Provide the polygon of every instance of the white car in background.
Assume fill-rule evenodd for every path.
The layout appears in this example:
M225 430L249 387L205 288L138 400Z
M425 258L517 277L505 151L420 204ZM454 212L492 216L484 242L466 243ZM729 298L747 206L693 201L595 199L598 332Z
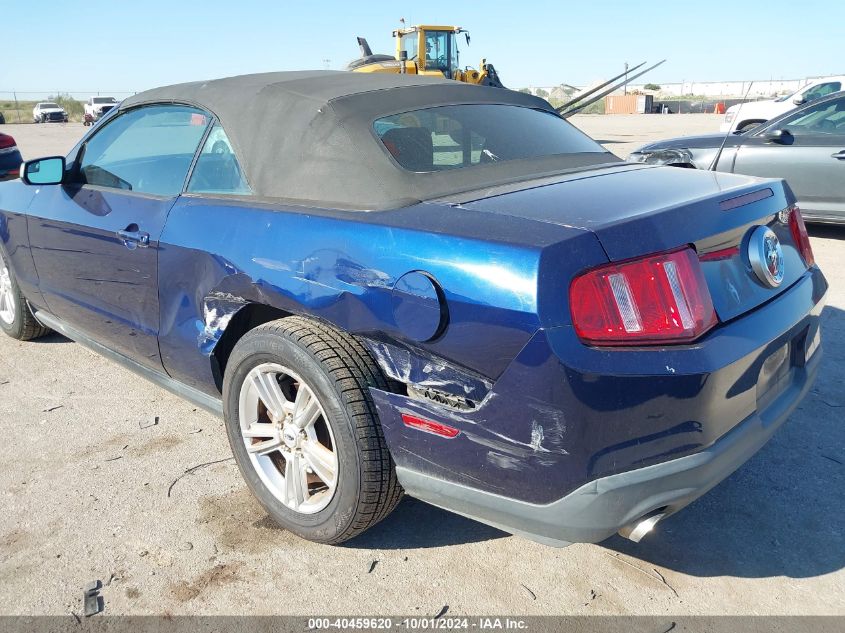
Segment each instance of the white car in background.
M724 134L749 129L783 114L796 107L838 91L842 90L845 83L845 76L836 76L815 80L802 87L797 92L771 100L748 102L732 106L727 109L724 121L720 127L720 132Z
M67 112L60 106L53 102L40 102L35 105L32 112L34 123L55 122L68 122L68 117Z
M118 102L114 97L108 96L91 96L85 104L84 107L84 113L91 116L94 121L98 120L101 116L116 106Z

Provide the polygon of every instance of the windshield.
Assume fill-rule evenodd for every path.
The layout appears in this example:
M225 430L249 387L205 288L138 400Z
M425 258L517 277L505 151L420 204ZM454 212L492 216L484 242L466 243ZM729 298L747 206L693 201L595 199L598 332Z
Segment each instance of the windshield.
M373 124L376 133L392 157L405 169L417 172L427 172L461 168L496 162L555 155L582 153L605 153L605 149L554 113L518 106L478 104L433 107L379 118Z
M49 103L43 103L39 104L39 107L43 109L52 108L58 108L60 107L56 104L47 102Z
M114 97L93 97L93 104L112 104L116 102Z

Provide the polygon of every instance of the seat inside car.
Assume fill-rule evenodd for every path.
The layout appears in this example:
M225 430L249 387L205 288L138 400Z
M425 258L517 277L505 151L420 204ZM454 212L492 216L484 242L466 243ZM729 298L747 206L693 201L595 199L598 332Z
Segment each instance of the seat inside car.
M433 154L433 144L430 130L422 127L397 127L389 130L383 135L382 140L384 144L394 157L404 168L414 171L433 171L434 167Z
M243 181L239 166L233 154L229 153L211 153L203 155L196 165L187 190L193 192L236 192L243 190Z

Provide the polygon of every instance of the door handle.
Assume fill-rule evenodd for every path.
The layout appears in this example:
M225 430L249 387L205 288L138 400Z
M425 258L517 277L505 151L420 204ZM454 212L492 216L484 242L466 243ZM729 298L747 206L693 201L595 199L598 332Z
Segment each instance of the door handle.
M138 247L147 248L150 243L150 237L149 233L143 232L138 229L137 225L133 224L124 229L117 232L118 237L121 239L126 247L132 249Z
M840 160L845 160L845 150L843 150L838 152L831 155L831 157Z

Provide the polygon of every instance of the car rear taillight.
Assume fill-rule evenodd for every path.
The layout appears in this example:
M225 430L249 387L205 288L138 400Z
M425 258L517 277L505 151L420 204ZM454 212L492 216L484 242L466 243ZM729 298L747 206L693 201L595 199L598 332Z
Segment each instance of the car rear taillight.
M596 345L635 345L689 342L699 337L715 325L718 320L695 250L688 248L604 266L584 273L575 279L570 288L570 306L576 334L585 342Z
M789 227L795 244L808 267L812 267L815 263L814 256L810 242L808 233L800 210L797 206L793 206L790 210Z
M13 137L5 134L0 134L0 149L5 149L15 147L16 143Z

